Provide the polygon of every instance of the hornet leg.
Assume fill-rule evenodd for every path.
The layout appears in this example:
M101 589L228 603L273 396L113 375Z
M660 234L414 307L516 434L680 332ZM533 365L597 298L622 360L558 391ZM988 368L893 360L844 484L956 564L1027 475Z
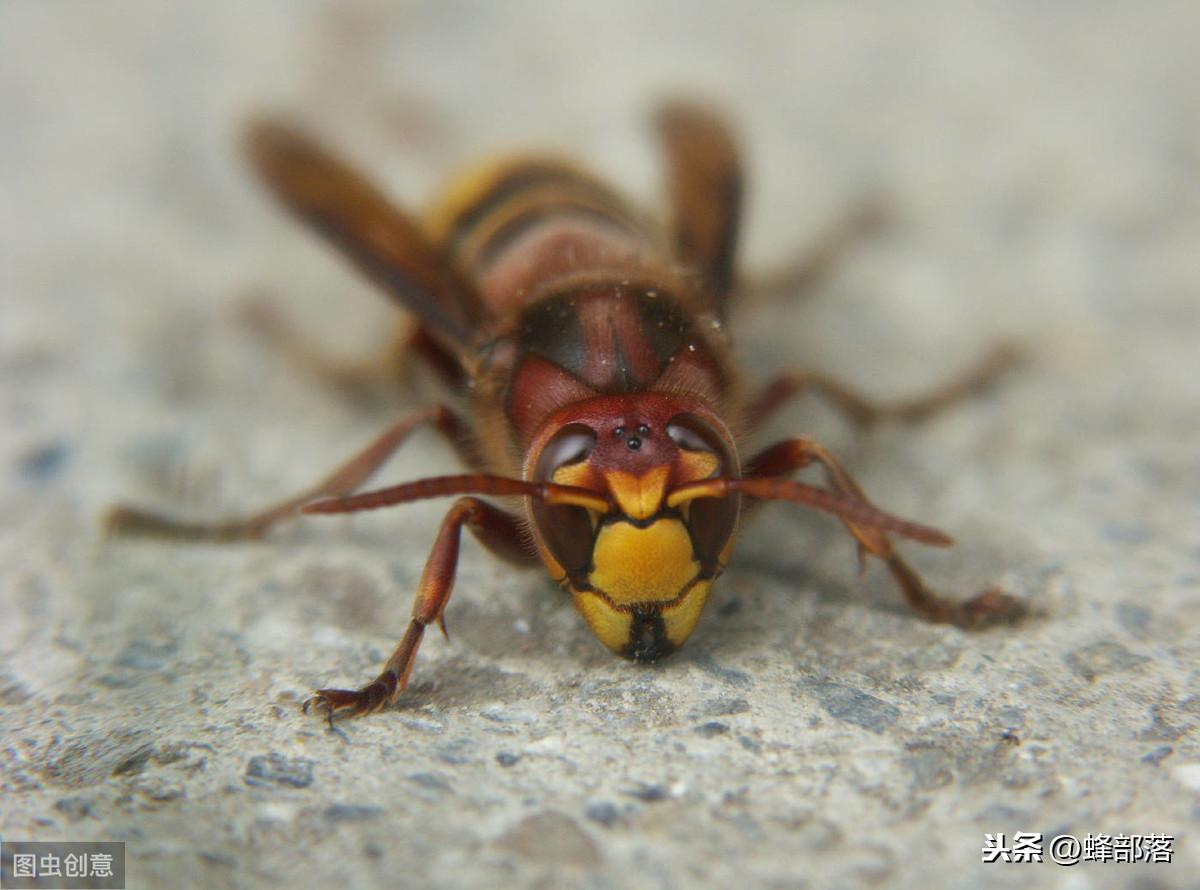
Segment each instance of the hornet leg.
M749 406L749 423L754 426L764 423L789 401L806 392L812 392L824 398L854 423L863 426L889 420L913 423L920 422L989 386L996 378L1016 364L1019 359L1018 350L1011 344L1002 343L996 346L968 371L917 397L893 402L880 402L872 400L850 387L820 372L802 371L784 372L767 383Z
M464 497L456 501L444 519L424 568L412 609L412 616L405 635L377 678L358 690L320 689L303 705L306 712L311 708L324 713L331 722L335 712L347 712L351 716L370 713L394 701L407 684L417 652L427 626L436 621L445 635L444 610L453 589L462 529L465 524L489 551L516 565L533 565L536 559L517 517L474 497Z
M888 537L881 531L842 520L857 542L861 569L868 554L883 561L913 610L932 622L953 624L965 628L978 628L997 623L1016 621L1027 609L1022 601L996 588L989 588L964 601L943 597L931 589L914 569L896 553ZM814 463L820 464L825 469L834 490L870 504L858 484L824 448L811 440L802 437L780 441L749 460L744 477L771 477L789 475Z
M879 230L887 222L888 210L882 199L863 201L853 206L817 237L816 241L798 258L777 268L747 277L739 283L738 293L752 299L761 296L809 294L827 278L842 259L867 237Z
M265 509L235 519L206 523L197 523L173 519L136 507L120 505L111 508L104 522L107 533L115 535L136 534L195 541L202 540L233 541L259 538L278 522L296 515L301 506L318 498L348 494L363 485L386 460L400 447L414 429L428 422L452 441L464 457L468 456L462 421L442 405L437 405L406 416L389 427L376 439L318 484Z

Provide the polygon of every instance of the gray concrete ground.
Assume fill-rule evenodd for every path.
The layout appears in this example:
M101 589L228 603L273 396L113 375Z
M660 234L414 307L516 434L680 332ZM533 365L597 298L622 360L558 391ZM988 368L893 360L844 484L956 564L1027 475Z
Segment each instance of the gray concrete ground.
M87 4L11 2L0 5L0 774L2 839L125 839L132 887L303 886L1198 887L1200 866L1200 375L1195 353L1200 322L1200 15L1190 3L618 4ZM248 292L269 293L333 349L353 357L379 343L391 311L325 251L275 211L248 179L235 150L238 123L259 107L284 107L311 121L410 205L424 200L461 163L508 146L553 146L576 154L647 202L658 200L657 160L642 123L656 95L676 89L714 98L740 122L753 174L746 256L764 265L813 240L837 213L864 195L887 194L893 225L847 260L813 298L747 305L734 325L751 376L790 364L825 368L880 396L909 394L953 373L1000 336L1025 341L1033 360L995 390L923 426L857 434L821 404L801 401L770 432L814 434L843 457L881 504L950 529L961 542L951 553L907 551L938 585L965 593L996 581L1044 610L1025 627L972 634L915 619L877 566L856 579L850 540L828 519L776 506L743 531L737 556L685 651L649 668L610 657L545 577L501 567L468 543L448 617L451 639L429 638L401 706L330 733L298 705L317 685L361 683L397 641L441 506L433 503L349 520L307 519L252 545L224 547L100 541L98 515L120 497L209 518L261 503L310 481L364 441L404 404L366 411L294 372L239 327L236 308ZM985 833L1174 835L1173 864L982 864ZM434 438L419 437L384 473L397 481L453 467Z

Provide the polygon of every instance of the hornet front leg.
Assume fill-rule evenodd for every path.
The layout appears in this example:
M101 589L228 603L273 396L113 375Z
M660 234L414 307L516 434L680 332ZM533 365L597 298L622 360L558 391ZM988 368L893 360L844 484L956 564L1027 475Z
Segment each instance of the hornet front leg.
M867 553L883 561L914 611L933 622L953 624L965 628L978 628L1002 622L1012 622L1023 616L1027 608L1022 601L996 588L989 588L964 601L947 598L933 591L913 568L896 553L888 536L878 527L856 523L843 517L842 522L858 542L860 567ZM799 437L775 443L749 460L745 473L746 477L755 478L787 476L814 463L820 464L826 471L833 491L870 505L857 483L823 447L809 439Z
M358 690L338 689L320 689L303 704L305 712L312 708L326 715L332 725L333 714L344 712L351 716L371 713L394 701L406 686L426 627L437 621L445 635L444 609L453 590L462 530L465 525L490 552L516 565L532 565L537 561L517 517L474 497L464 497L456 501L444 518L420 579L409 625L401 641L376 679Z

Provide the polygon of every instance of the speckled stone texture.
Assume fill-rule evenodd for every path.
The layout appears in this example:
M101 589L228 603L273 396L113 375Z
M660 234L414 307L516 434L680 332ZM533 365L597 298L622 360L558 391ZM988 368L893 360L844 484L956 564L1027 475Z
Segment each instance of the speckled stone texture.
M4 3L0 20L0 837L128 841L130 887L313 886L380 887L1200 887L1200 68L1200 13L1194 3L577 3ZM918 428L887 426L861 435L819 402L800 400L767 433L814 435L845 460L879 504L954 532L953 552L905 550L938 586L967 593L997 582L1042 610L1027 626L972 634L914 618L877 565L856 578L851 540L828 518L774 505L743 531L736 557L685 650L649 668L611 657L542 574L511 571L466 543L446 641L431 635L400 706L332 732L298 708L312 688L367 680L398 639L443 504L425 504L357 518L296 521L261 543L225 547L100 540L98 517L123 497L203 518L261 504L315 480L418 396L366 408L308 379L250 336L238 313L248 294L266 294L339 355L364 356L383 341L393 311L255 188L236 153L238 124L257 108L284 108L311 122L410 206L420 206L459 165L501 148L550 146L579 156L650 205L660 194L657 159L643 123L656 95L681 90L720 102L740 124L753 179L746 235L748 264L765 266L808 244L856 200L885 195L893 218L809 296L745 305L733 324L751 378L788 366L820 367L880 396L906 396L953 374L1001 336L1026 343L1031 360L994 390ZM982 864L985 833L1174 834L1173 864ZM383 473L386 482L453 468L435 437L421 435Z

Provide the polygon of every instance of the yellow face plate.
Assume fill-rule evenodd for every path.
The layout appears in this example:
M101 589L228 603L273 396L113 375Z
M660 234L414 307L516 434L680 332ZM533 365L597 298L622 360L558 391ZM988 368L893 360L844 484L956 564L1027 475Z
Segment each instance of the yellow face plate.
M595 634L605 646L617 653L627 654L632 641L635 614L630 610L620 608L598 593L585 591L574 593L575 604ZM658 607L662 623L663 635L669 644L669 651L680 647L691 634L707 601L711 587L711 581L697 581L675 602Z
M631 612L618 610L601 596L590 592L576 592L574 598L576 606L600 641L607 647L616 652L622 652L630 642L633 617Z
M682 521L677 518L662 518L645 528L639 528L627 522L621 521L604 525L596 539L593 552L594 569L589 577L590 584L618 605L671 601L678 597L700 570L699 563L694 559L691 539Z
M664 623L665 635L673 647L677 648L683 644L690 635L695 626L706 603L711 587L711 581L698 581L679 601L663 608L661 614Z

